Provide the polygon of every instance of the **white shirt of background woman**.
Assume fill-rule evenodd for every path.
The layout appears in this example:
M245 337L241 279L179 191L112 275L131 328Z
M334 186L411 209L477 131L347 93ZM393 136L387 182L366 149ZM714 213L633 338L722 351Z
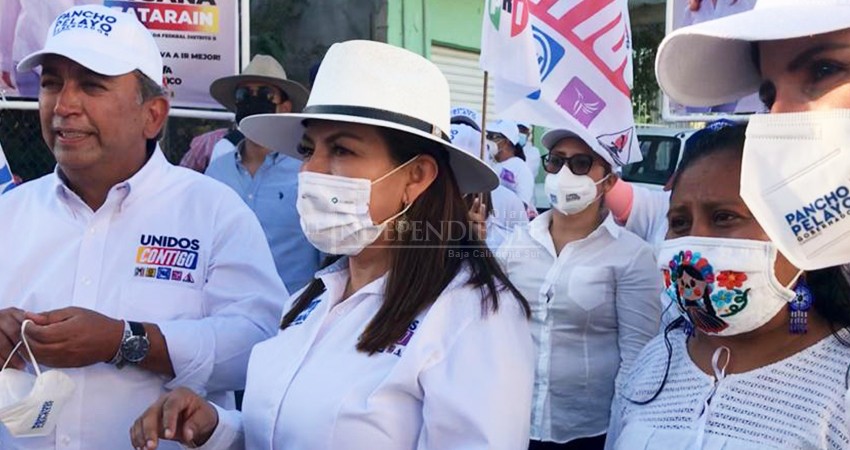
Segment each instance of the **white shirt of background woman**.
M549 210L534 219L527 228L515 232L499 249L498 257L509 277L532 305L532 332L537 349L537 356L531 419L532 439L561 443L584 437L598 436L606 432L616 376L620 370L627 370L645 344L657 333L661 311L658 300L661 282L650 246L633 234L616 225L611 214L585 239L569 243L557 255L549 229L553 212Z

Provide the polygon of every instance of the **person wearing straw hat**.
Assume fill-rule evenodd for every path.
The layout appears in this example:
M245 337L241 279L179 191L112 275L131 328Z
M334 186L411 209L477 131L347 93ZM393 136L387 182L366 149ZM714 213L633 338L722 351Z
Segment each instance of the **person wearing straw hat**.
M604 204L606 194L617 179L611 168L615 163L608 151L592 147L570 129L552 129L542 136L542 143L550 152L543 157L543 167L546 172L545 189L552 207L506 239L497 254L508 276L532 305L532 331L537 349L535 386L530 419L532 440L528 449L601 449L605 442L615 378L633 365L639 351L658 331L661 309L658 300L661 286L655 271L655 261L651 247L637 236L615 224Z
M38 363L66 372L77 388L61 412L55 412L56 431L40 437L18 437L6 428L0 428L0 449L104 449L129 448L126 429L145 406L176 385L187 386L211 399L233 405L232 391L243 388L249 352L254 344L273 335L287 291L275 271L272 257L257 219L232 190L206 176L169 164L157 143L170 107L163 85L162 58L152 34L132 15L99 4L68 9L53 20L44 48L21 60L19 71L41 66L39 110L43 138L57 162L55 172L28 182L3 195L0 205L0 248L14 251L14 261L0 269L0 358L7 359L20 336L20 325L26 318L34 321L27 329L28 342ZM42 403L18 412L23 416L33 412L51 415L51 407ZM25 361L13 355L10 366L22 370ZM0 415L15 418L15 412L4 409ZM171 442L162 448L179 448Z
M449 90L447 80L433 63L407 50L372 41L350 41L333 45L322 62L307 105L301 114L259 115L242 120L240 126L250 139L304 160L299 177L298 208L305 234L321 251L333 256L311 284L287 306L278 336L254 347L242 413L222 410L183 388L162 397L138 419L129 432L134 447L155 449L164 437L208 449L456 449L465 448L518 449L527 444L533 369L533 348L527 321L528 305L483 244L468 233L468 214L462 194L491 191L499 180L487 164L449 143Z
M234 152L227 153L224 157L212 160L205 174L232 187L257 216L264 231L273 255L278 273L290 291L295 292L309 283L318 268L321 258L320 253L308 241L301 229L296 207L297 175L301 164L299 160L263 146L246 137L238 142ZM256 55L240 75L225 77L214 81L210 88L211 95L225 107L236 112L237 121L256 114L299 112L303 109L308 94L306 89L298 83L286 79L285 71L275 59L266 55Z
M210 84L210 95L228 110L234 112L237 125L243 118L257 114L270 113L301 112L307 100L308 92L300 83L288 79L284 69L277 60L268 55L257 54L253 58L241 74L222 77ZM237 139L222 139L213 149L210 159L210 163L222 156L235 150Z

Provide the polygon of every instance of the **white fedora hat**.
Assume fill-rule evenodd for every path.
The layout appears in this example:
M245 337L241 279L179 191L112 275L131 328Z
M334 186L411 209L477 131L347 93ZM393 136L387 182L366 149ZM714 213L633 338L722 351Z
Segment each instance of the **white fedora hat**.
M660 86L674 101L689 106L710 106L731 102L758 90L761 80L758 68L753 60L751 47L753 42L789 39L821 34L850 28L850 3L846 0L758 0L752 10L678 29L666 37L659 46L656 61L656 75Z
M308 97L308 90L299 83L288 79L285 70L277 60L270 56L259 54L252 58L241 74L228 76L217 79L210 84L210 94L217 101L231 111L236 111L236 105L235 90L241 84L255 82L277 87L287 96L292 103L292 112L300 112L304 107Z
M449 86L444 76L434 64L424 58L409 51L379 42L356 40L335 44L329 49L321 64L314 85L303 113L281 114L263 114L247 117L240 122L240 129L249 139L266 147L300 159L296 149L304 131L304 119L316 119L365 124L399 130L440 144L447 150L450 165L462 193L491 191L499 184L498 177L487 165L450 143L450 109Z

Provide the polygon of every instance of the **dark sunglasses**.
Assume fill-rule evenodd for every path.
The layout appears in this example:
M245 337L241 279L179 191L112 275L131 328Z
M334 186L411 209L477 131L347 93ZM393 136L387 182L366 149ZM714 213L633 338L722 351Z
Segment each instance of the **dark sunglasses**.
M506 139L502 134L498 133L487 133L486 135L486 139L495 142L497 142L501 140L506 140Z
M253 88L246 86L241 86L236 89L235 96L237 102L242 102L246 100L251 96L255 96L264 99L266 99L274 103L276 95L279 91L275 88L267 86L261 86L257 88Z
M550 153L543 156L542 159L544 166L544 170L549 173L556 174L560 171L562 167L566 164L571 172L576 175L584 175L588 174L592 167L594 162L593 156L585 154L579 154L568 157L564 157Z

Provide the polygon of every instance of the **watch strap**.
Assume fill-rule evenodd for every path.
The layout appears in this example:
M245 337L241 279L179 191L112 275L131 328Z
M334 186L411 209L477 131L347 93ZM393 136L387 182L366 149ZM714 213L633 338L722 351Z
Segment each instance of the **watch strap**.
M132 335L132 331L130 325L127 321L122 320L124 328L121 340L116 353L113 358L107 363L113 365L120 366L123 361L121 349L125 340Z
M146 332L142 323L138 322L130 321L126 321L127 324L129 324L129 327L133 336L141 336L146 337Z

